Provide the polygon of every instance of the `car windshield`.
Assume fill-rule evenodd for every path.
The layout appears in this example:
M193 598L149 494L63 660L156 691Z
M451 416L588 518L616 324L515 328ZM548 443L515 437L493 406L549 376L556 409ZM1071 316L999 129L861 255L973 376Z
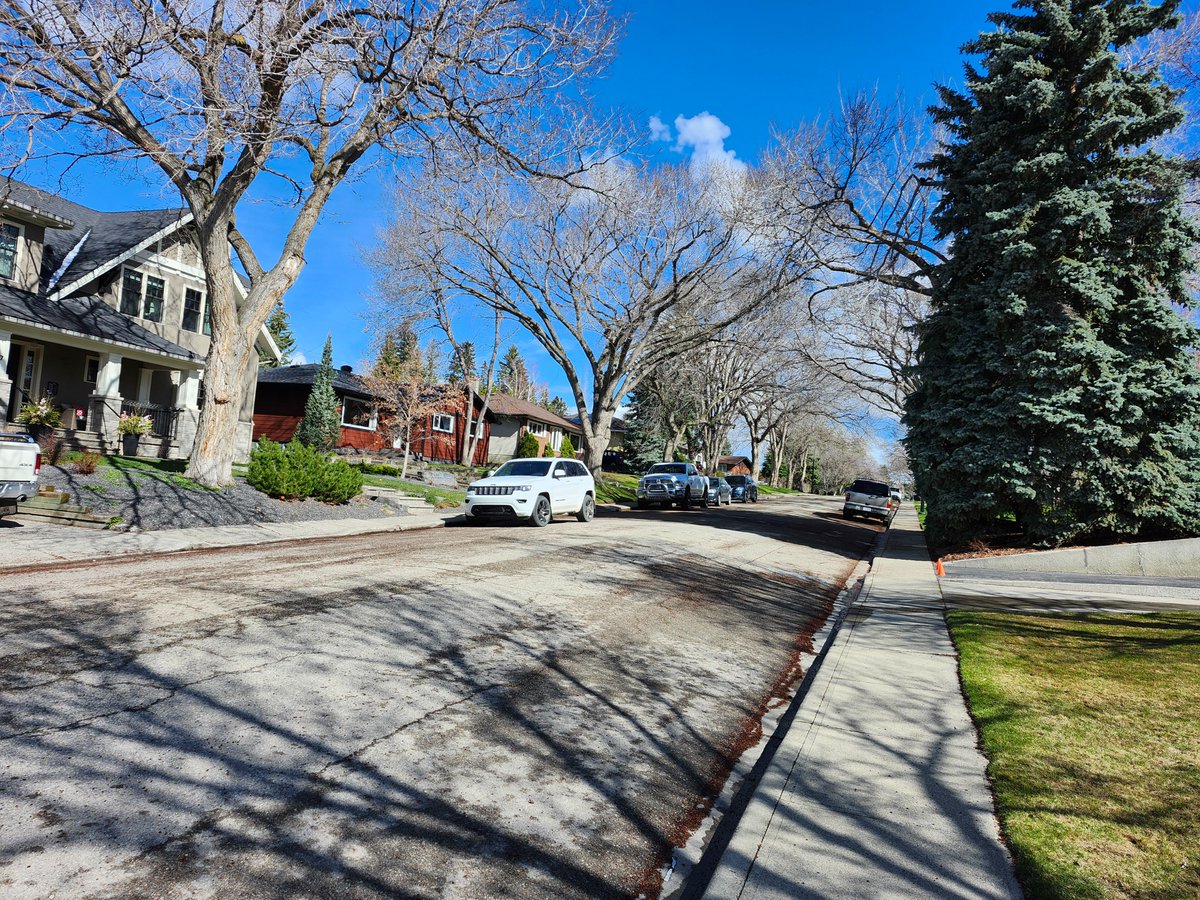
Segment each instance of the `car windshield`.
M851 486L849 491L853 493L858 493L865 494L869 496L889 496L889 490L886 484L878 482L862 480L856 480Z
M744 485L747 481L746 476L735 475L726 476L726 480L732 485Z
M531 460L506 461L495 473L495 477L545 477L549 471L551 461Z
M722 479L718 477L710 477L709 482L710 486L719 487Z
M686 464L674 463L661 463L655 465L650 468L648 474L661 474L684 475L688 474Z

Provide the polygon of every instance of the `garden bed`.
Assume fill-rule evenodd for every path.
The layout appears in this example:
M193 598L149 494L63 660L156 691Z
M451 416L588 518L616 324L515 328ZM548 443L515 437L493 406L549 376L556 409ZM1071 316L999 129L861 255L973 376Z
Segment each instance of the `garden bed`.
M262 494L235 476L235 485L221 489L209 489L183 476L184 461L102 457L94 473L79 474L68 460L56 465L43 465L38 485L52 487L69 495L71 505L91 507L94 514L109 518L114 526L147 530L320 520L385 518L404 514L404 509L385 500L359 497L346 504L332 505L313 500L283 502Z

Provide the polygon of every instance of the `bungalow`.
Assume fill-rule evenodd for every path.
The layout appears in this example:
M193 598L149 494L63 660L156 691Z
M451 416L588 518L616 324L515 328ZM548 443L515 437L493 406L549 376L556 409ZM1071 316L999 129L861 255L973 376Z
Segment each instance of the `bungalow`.
M556 454L562 445L563 436L576 428L570 421L534 403L504 393L493 393L490 398L489 411L495 419L491 429L490 449L487 459L489 463L503 462L515 456L519 439L525 432L537 437L540 455L548 447Z
M265 438L279 442L291 441L304 415L305 406L320 367L316 363L260 369L254 411L254 440ZM402 435L392 435L381 420L376 399L364 381L346 364L334 372L333 390L338 399L341 425L337 447L371 451L402 449ZM466 393L441 386L446 396L445 404L440 410L414 422L411 441L413 453L424 459L440 462L459 462L466 434ZM480 437L474 455L475 465L486 465L491 425L490 416L478 421L482 403L476 396L474 426Z
M210 318L206 300L206 283L190 213L180 208L101 213L24 183L0 177L0 430L13 430L22 406L46 398L62 412L64 442L70 447L108 452L117 442L116 427L122 413L146 414L152 419L152 433L139 443L139 454L181 459L191 453L204 392L203 373L210 342ZM249 455L255 380L249 369L239 411L237 459ZM279 354L264 328L258 339L260 350Z
M717 462L717 469L726 474L734 474L751 475L751 470L752 460L748 457L739 455L721 456Z

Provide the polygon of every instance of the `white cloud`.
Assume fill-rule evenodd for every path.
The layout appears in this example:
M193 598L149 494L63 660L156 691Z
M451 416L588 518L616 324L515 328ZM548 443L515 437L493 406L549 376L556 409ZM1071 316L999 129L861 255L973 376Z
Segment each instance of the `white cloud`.
M677 134L675 149L680 152L687 148L691 149L693 163L699 166L719 165L739 171L746 168L746 163L736 159L735 151L724 148L724 143L731 133L731 129L716 116L704 111L693 117L677 116L674 123Z
M650 117L649 126L651 140L656 141L672 141L672 134L670 128L656 115Z
M308 358L301 352L296 352L291 355L291 360L290 364L295 365L302 365L308 363Z

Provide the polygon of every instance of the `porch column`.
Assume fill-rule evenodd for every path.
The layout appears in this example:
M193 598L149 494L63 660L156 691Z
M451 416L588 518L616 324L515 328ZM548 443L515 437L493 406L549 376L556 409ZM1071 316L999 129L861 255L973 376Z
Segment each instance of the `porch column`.
M181 380L178 387L176 404L179 408L176 421L176 433L173 450L183 457L190 457L194 445L199 415L198 401L202 373L199 369L179 373Z
M148 404L150 399L154 370L147 367L143 366L139 374L138 402L144 404Z
M8 407L10 400L12 383L7 374L7 370L11 356L12 349L11 332L0 330L0 424L9 420L9 411Z
M88 430L101 434L105 441L116 444L116 430L120 415L122 398L119 389L122 363L122 356L114 353L101 353L99 357L99 367L95 392L89 398Z

